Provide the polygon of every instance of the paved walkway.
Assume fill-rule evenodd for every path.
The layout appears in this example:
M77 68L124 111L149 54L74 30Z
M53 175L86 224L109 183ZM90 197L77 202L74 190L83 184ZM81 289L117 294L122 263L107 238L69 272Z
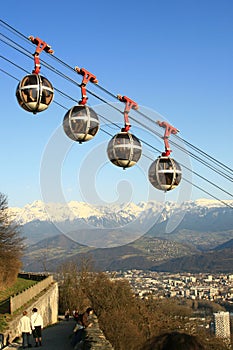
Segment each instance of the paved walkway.
M42 347L37 348L39 349L44 350L73 350L73 348L70 344L70 335L72 335L73 329L75 325L75 321L72 319L68 320L70 321L61 321L58 323L54 325L44 329L42 333ZM22 347L17 344L14 343L3 349L5 350L22 349ZM34 341L33 340L32 345L34 345Z

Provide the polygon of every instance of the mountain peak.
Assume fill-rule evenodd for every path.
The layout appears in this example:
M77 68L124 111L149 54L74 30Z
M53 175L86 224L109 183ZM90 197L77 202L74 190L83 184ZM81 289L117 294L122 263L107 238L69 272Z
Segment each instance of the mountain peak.
M95 220L109 223L110 221L119 224L123 219L124 225L129 222L138 218L143 219L143 218L147 219L148 215L152 216L155 215L163 214L163 219L169 218L176 212L181 212L185 213L193 210L197 211L203 208L207 209L218 208L224 208L224 204L216 200L203 199L199 199L195 201L188 201L181 204L174 202L157 202L153 201L147 202L141 202L137 204L131 202L117 205L101 206L93 205L85 202L71 201L68 203L45 203L40 200L34 201L33 203L25 205L23 208L9 208L10 213L20 225L37 220L42 221L61 222L78 220L91 221ZM227 203L233 206L233 201L228 200Z

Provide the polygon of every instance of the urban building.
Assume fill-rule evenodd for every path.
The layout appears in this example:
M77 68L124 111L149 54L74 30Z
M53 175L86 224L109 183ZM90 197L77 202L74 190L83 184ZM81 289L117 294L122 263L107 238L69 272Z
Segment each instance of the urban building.
M221 312L214 313L214 325L215 333L216 337L224 339L230 342L230 335L231 337L230 330L230 316L229 312L219 311Z

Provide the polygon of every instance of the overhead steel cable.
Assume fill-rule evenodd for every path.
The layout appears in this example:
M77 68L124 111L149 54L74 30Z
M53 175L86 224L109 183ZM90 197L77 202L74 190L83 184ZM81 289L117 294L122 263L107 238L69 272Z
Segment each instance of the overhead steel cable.
M176 136L185 143L197 151L197 152L202 153L213 161L224 170L229 169L227 170L231 171L233 170L222 163L218 161L213 157L209 155L187 141L182 138L178 137L180 136L174 135ZM81 85L72 79L68 76L56 69L45 61L41 60L45 65L45 66L64 78L69 80L71 82L80 87ZM123 114L123 112L105 100L88 89L87 88L88 93L89 93L96 98L107 104L122 114ZM140 111L136 110L136 112L147 119L153 123L157 123L154 120L144 113ZM118 100L117 96L113 94L106 89L102 87L98 84L95 84L103 91L107 93L112 97L113 97ZM68 68L74 71L74 68L73 68L61 60L56 57L52 56L53 57ZM3 36L14 43L14 45L18 45L20 48L26 51L24 48L4 35ZM214 171L216 169L217 172L221 175L220 171L213 167L212 163L210 166ZM30 52L27 51L26 56L31 57L32 56ZM207 163L205 158L205 162L204 164L202 159L203 164L209 167L209 163ZM15 49L18 49L6 42L4 43L8 44ZM175 145L177 145L174 141L170 141ZM224 177L227 178L228 174L225 174ZM198 156L195 156L196 160L198 160ZM28 39L24 36L23 35L24 39ZM233 178L230 178L231 181L233 181ZM192 154L190 151L190 155L192 156ZM25 54L25 53L21 51L21 52Z
M170 142L183 151L191 156L195 159L199 161L205 166L207 166L220 175L231 181L233 181L233 179L224 173L220 171L211 164L208 163L191 152L187 150L173 141L171 139ZM71 82L77 86L81 87L81 84L78 83L74 80L70 78L70 77L59 71L52 66L46 63L45 61L41 60L45 65L46 67L54 72L64 78ZM118 108L114 106L110 103L104 99L87 89L88 92L93 96L116 110L122 114L124 113ZM5 41L3 41L3 42L26 55L26 56L31 58L31 54L21 46L19 44L20 50L19 50L14 46ZM145 124L140 122L136 119L131 116L130 117L131 119L145 128L149 129ZM151 131L159 137L162 138L161 134L150 128L150 131ZM138 112L141 114L147 119L154 122L154 120L148 117L148 116L141 112ZM13 41L14 45L19 45ZM26 51L26 53L21 51L22 50Z
M192 148L198 150L199 153L203 153L206 159L206 157L207 157L216 162L218 166L224 170L225 172L228 168L229 169L231 173L233 170L225 165L206 153L196 147L197 146L192 145ZM157 124L157 122L155 121L147 115L139 110L136 110L135 112L147 119L149 121L155 124ZM176 134L177 135L171 135L178 138L180 140L186 144L191 147L191 143L187 142L187 141L180 137ZM173 141L171 141L169 142L173 144L177 147L177 143ZM210 163L207 163L205 158L205 164L208 168ZM233 181L233 177L229 177L230 181ZM188 151L191 156L192 156L193 153ZM197 156L196 155L196 159L202 159ZM217 169L215 168L214 168L211 164L212 169ZM226 177L229 175L225 174L225 178ZM131 118L132 120L132 117Z
M208 163L204 160L193 153L187 150L183 147L179 145L171 140L170 139L170 143L174 145L179 149L183 151L185 153L189 155L193 158L209 168L220 175L221 176L232 182L233 182L233 178L231 176L224 173L220 170L218 169L210 163Z
M233 195L229 192L225 190L208 179L207 179L203 176L192 170L191 169L180 162L179 163L182 167L187 169L187 170L191 172L195 175L199 177L203 180L208 182L209 183L213 186L220 190L226 194L232 197L233 199ZM145 144L149 147L155 150L161 154L161 151L156 148L148 143L144 141L145 140L139 138L140 141ZM111 122L108 118L101 116L103 119L109 122ZM119 126L117 124L113 123L113 125Z
M194 149L205 156L206 157L210 158L213 161L220 167L225 170L227 170L227 169L232 173L233 173L233 169L232 169L219 161L213 157L209 155L208 154L197 147L193 145L184 139L180 137L176 134L175 133L174 137L179 139L190 147ZM136 112L145 118L149 121L153 123L156 123L156 121L155 121L147 115L139 110L136 110ZM173 140L173 144L176 145L178 145L174 142Z
M30 74L27 70L16 64L12 61L5 57L1 55L0 54L0 58L4 59L4 60L13 65L13 66L18 68L23 71L27 74Z
M170 139L170 143L175 145L178 149L194 158L196 160L197 160L205 166L207 166L205 161L200 158L191 152L187 150L183 147L179 145L171 140ZM136 119L131 115L131 119L135 121L135 123L136 123L142 126L156 135L161 138L161 135L153 129L152 129ZM233 179L227 175L223 173L214 167L210 164L209 163L208 168L209 168L223 177L230 181L233 181Z
M197 176L201 178L209 183L215 187L219 189L232 197L233 197L229 192L220 187L209 180L205 178L199 174L191 170L187 167L184 165L180 163L183 167L193 172ZM69 95L58 89L54 87L55 91L57 91L61 94L67 98L68 98L76 103L77 103L77 100L73 98ZM161 153L161 151L160 151L145 141L144 140L140 140L149 147ZM145 128L146 127L144 123L140 122L131 116L131 119L135 121L137 123ZM153 133L157 134L159 137L161 136L152 129L148 127L146 128ZM6 60L10 63L14 65L14 62L11 61L6 58ZM21 67L20 66L16 66L21 69L27 73L27 71ZM112 121L104 117L107 121L113 124ZM0 57L4 58L5 57L1 56ZM184 151L182 147L182 151ZM114 125L118 126L117 124ZM194 155L193 155L194 157L196 156Z
M174 136L179 138L180 139L188 146L192 148L198 152L199 154L203 154L206 157L210 159L214 162L225 171L228 169L232 174L233 170L233 169L232 169L208 154L184 139L178 136L179 135L174 135ZM14 28L4 21L0 19L0 24L13 33L14 33L18 36L23 38L24 40L28 40L28 37L27 37L19 31ZM118 96L114 94L105 88L98 84L96 84L97 87L107 94L113 98L118 100ZM67 68L72 70L73 72L74 68L69 65L68 64L57 57L53 55L52 57ZM157 122L150 118L145 114L140 111L135 111L140 114L142 116L154 123L156 123ZM89 93L103 102L106 103L106 101L95 94L94 95L91 91L87 90ZM118 111L122 113L123 112L117 109ZM225 177L227 176L225 173Z
M203 192L207 194L213 198L219 201L226 206L232 209L233 209L233 206L232 206L226 202L220 199L209 192L205 190L199 186L194 184L190 181L186 179L183 180L185 181L192 185Z
M19 31L15 29L15 28L11 26L6 22L1 19L0 20L0 25L6 28L13 33L20 37L26 39L24 40L28 40L28 37L27 37Z
M206 161L205 161L176 143L170 139L170 143L174 144L175 146L191 156L195 159L199 161L205 166L207 166L220 175L231 181L233 181L233 179L224 173L220 171L211 164L206 163ZM68 80L77 86L82 86L74 80L60 72L52 66L46 63L45 61L41 60L45 65L47 68L55 72L55 73ZM124 113L118 108L112 105L112 104L96 95L89 90L86 90L95 97L108 105L112 108L113 108L122 114ZM140 122L136 119L131 116L131 119L145 128L149 129L148 128L145 124ZM150 131L157 135L160 139L162 137L160 133L156 132L154 129L150 129ZM28 57L32 57L30 53L21 52L24 54ZM54 89L65 96L66 94L56 88ZM76 102L77 102L77 100L72 98L71 99ZM152 122L153 120L145 115L147 119L148 117ZM22 69L27 73L28 74L27 70ZM10 45L11 47L16 48L14 46ZM21 66L15 65L19 68ZM4 42L7 44L9 43ZM13 43L16 44L18 43ZM17 48L16 49L19 51Z
M111 103L109 103L95 94L94 94L90 91L88 92L92 94L92 95L98 99L99 99L103 102L108 104L110 106L114 108ZM55 72L61 75L61 76L69 79L70 80L70 78L66 76L65 77L63 73L60 74L61 73L57 70L55 70ZM115 109L119 112L123 114L123 112L117 108L115 106ZM71 80L74 83L79 86L81 85L76 82L77 81ZM197 156L192 154L191 154L194 158L195 156L196 160L201 160L197 158ZM213 170L217 172L219 171L217 169L212 167L212 171ZM147 127L145 124L141 123L142 126L146 128ZM31 57L31 54L29 53L25 54L30 57ZM51 65L49 68L54 70L54 69ZM144 117L148 118L147 115L143 114ZM154 133L156 133L155 130L150 130ZM158 136L161 137L161 134L157 133ZM134 119L135 121L136 122L140 124L136 119ZM183 150L184 149L180 146L177 147L179 147ZM18 49L13 46L11 46L15 49ZM48 65L45 61L45 65L48 66ZM15 43L13 44L17 44L17 45L19 44ZM75 102L77 101L73 99ZM150 120L154 122L152 119ZM19 52L23 53L22 51ZM175 144L177 143L172 142ZM23 50L25 50L24 47ZM62 93L61 90L60 93ZM200 161L204 162L203 161L203 160ZM222 175L222 173L219 174ZM131 118L132 120L132 115ZM186 149L185 151L187 152ZM207 163L202 163L205 164ZM188 153L190 154L190 152ZM22 47L21 48L22 50ZM63 94L64 96L64 93ZM140 113L141 115L141 112Z
M79 87L82 85L75 80L66 75L55 68L42 59L39 60L49 69L63 78L70 82ZM123 114L123 111L122 111L118 108L114 106L110 103L104 99L94 93L90 90L86 88L86 91L91 95L97 99L108 105L112 108L119 112L119 113ZM23 50L26 52L23 52L13 45L8 42L3 40L4 39L0 39L0 41L1 41L25 55L31 58L31 56L32 56L30 52L23 48ZM12 41L15 44L17 45L17 43L16 43L10 39L8 40ZM22 48L22 46L18 45L20 48L21 50ZM73 67L72 69L73 73L75 71Z
M20 45L16 42L5 35L1 33L0 34L4 39L0 39L0 41L1 41L12 48L18 51L19 52L20 52L28 57L32 58L32 56L31 52L26 50L23 46Z
M204 160L191 152L187 150L183 147L179 145L175 142L171 140L170 139L170 143L175 145L175 146L183 151L188 154L196 160L200 162L205 166L219 174L221 176L225 178L230 181L233 181L233 178L228 175L224 172L213 166L213 164L206 161L206 159ZM47 68L51 70L55 73L79 87L81 87L81 84L80 84L55 68L43 60L41 60ZM113 105L101 97L94 93L88 89L86 89L88 93L92 95L92 96L106 104L120 113L123 114L123 112L118 108ZM16 47L3 40L0 39L1 41L27 56L31 58L31 53L26 50L15 42L10 39L6 38L11 41L16 45L20 46L20 50ZM145 114L140 111L136 110L137 113L144 117L148 120L154 123L156 123L153 119L149 117ZM150 129L154 134L161 138L163 136L158 132L154 130ZM129 117L137 123L139 123L139 121L131 116ZM142 123L141 124L144 128L148 128L149 127ZM194 149L198 149L196 147L190 144ZM74 71L74 69L68 65L67 66ZM184 142L186 141L181 138L178 138ZM211 159L215 159L213 157L209 156ZM116 96L112 94L115 98ZM24 52L22 51L26 51L26 53ZM207 153L206 156L208 156Z
M213 195L199 186L194 184L194 183L183 177L182 177L185 181L191 184L195 187L199 189L213 198L217 200L232 209L233 209L233 206L230 205L226 202ZM233 196L232 195L223 189L218 186L199 174L193 171L184 165L182 163L181 166L182 166L193 173L194 175L198 176L220 190L231 196ZM158 152L161 153L161 151L156 148L145 141L141 139L141 142L145 144L149 147ZM99 114L97 115L99 116L117 127L118 127L118 125L107 118ZM77 101L70 96L71 95L66 94L61 91L57 89L60 93L64 95L71 100L76 102ZM0 71L1 71L11 77L18 81L21 81L1 68ZM57 105L67 110L68 110L68 108L55 101L53 102L57 104ZM112 135L108 132L102 128L100 128L101 131L112 137ZM153 159L152 158L148 156L143 154L143 156L153 161ZM8 62L14 64L14 63L7 59ZM24 70L24 69L19 66L20 69Z
M12 78L19 82L20 80L19 79L15 77L11 74L4 70L5 69L0 68L0 71ZM1 59L1 55L0 57Z
M197 151L198 152L200 152L204 154L204 156L208 157L209 158L213 161L218 163L221 164L222 168L224 169L224 168L228 169L231 173L233 173L233 169L232 169L218 160L217 160L213 157L205 152L199 149L199 148L180 137L178 136L180 135L174 135L179 139L180 139L184 142L190 147Z

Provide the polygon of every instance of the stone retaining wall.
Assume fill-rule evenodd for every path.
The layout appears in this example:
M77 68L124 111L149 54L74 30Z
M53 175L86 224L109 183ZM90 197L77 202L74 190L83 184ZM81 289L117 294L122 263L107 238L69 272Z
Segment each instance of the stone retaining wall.
M84 343L77 347L77 350L81 349L84 350L114 350L114 349L108 340L106 339L104 334L102 330L100 329L97 317L94 314L92 318L93 322L92 326L85 329L85 338ZM76 350L76 346L75 349Z
M58 319L58 282L53 282L44 292L37 300L30 305L31 306L24 309L28 312L29 318L32 314L32 308L36 307L43 318L44 326L45 327L52 324L56 323ZM18 331L18 327L19 321L22 316L22 314L15 316L14 320L8 323L8 329L4 333L4 345L11 342L20 335Z
M50 286L53 282L53 277L54 276L50 275L34 285L27 289L23 292L10 298L10 314L14 313L14 312L20 308L25 304L29 301L28 300L32 299L37 295Z
M4 301L0 303L0 313L3 314L7 313L12 314L17 310L23 306L25 304L31 299L47 288L53 283L53 277L52 275L46 276L47 275L27 274L19 274L19 278L20 277L27 279L38 281L34 286L32 286L20 293L11 297Z

